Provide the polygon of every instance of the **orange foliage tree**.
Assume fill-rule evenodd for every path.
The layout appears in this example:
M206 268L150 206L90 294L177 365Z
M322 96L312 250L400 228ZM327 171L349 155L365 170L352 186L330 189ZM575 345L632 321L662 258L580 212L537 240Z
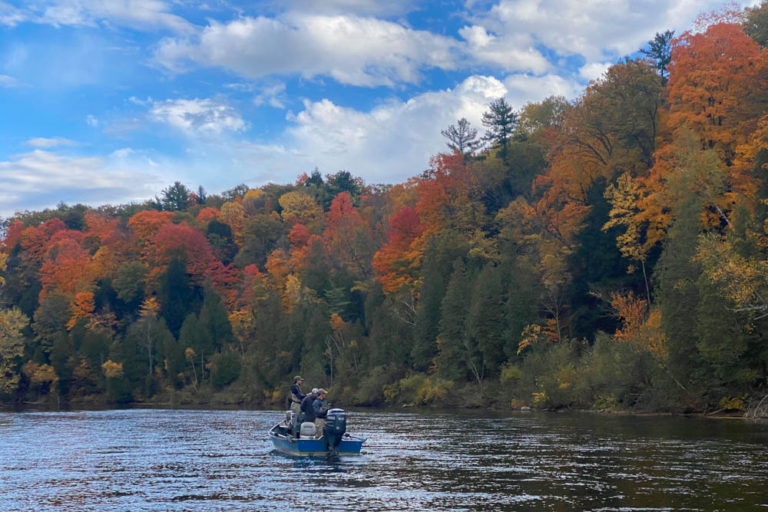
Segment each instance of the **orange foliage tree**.
M326 227L323 236L328 257L339 265L356 269L361 276L368 276L370 254L367 253L368 227L353 204L349 193L341 192L333 200L326 216Z
M654 167L644 184L646 191L641 216L649 224L648 243L654 243L663 238L665 228L669 224L670 178L675 172L692 173L691 162L701 162L704 157L696 157L695 152L714 151L719 162L704 162L704 168L695 171L699 179L693 181L707 196L708 207L718 210L715 216L722 219L739 204L754 209L759 179L754 173L755 144L759 146L758 127L768 105L768 54L735 23L720 22L710 25L704 32L685 32L674 44L668 85L669 107Z
M90 271L91 258L89 252L80 245L82 233L74 231L58 231L50 241L47 256L40 268L40 278L42 286L39 298L43 298L52 290L56 290L72 296L77 292L90 290L93 285L93 277Z
M404 287L415 288L419 280L419 272L423 250L421 235L424 229L417 212L414 208L405 206L391 218L390 223L389 241L374 255L373 265L379 274L378 278L383 288L386 293L395 293Z
M155 255L155 261L157 265L164 266L174 258L179 258L186 263L188 272L197 283L201 283L211 267L215 260L210 244L203 233L185 223L179 224L166 224L160 227L154 239Z

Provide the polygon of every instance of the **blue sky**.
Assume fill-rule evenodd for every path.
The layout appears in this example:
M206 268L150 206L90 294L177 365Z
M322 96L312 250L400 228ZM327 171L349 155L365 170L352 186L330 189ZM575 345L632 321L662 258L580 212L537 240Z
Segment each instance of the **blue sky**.
M318 168L324 175L345 169L371 183L397 183L426 169L431 155L446 149L440 131L463 116L479 129L481 116L490 100L503 96L518 108L554 94L574 99L611 64L637 50L659 30L687 30L699 13L722 6L720 0L453 0L421 2L406 0L291 0L254 2L165 0L0 0L0 216L67 203L114 204L149 199L175 181L216 193L240 184L291 183L302 173Z

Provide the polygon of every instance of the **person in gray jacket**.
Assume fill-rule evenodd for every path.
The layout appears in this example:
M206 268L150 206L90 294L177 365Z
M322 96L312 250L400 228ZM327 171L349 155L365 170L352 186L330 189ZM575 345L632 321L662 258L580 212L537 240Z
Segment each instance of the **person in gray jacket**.
M316 397L312 404L312 408L315 416L316 435L318 438L323 436L323 428L326 423L326 417L329 406L326 400L327 395L327 391L323 388L319 389Z

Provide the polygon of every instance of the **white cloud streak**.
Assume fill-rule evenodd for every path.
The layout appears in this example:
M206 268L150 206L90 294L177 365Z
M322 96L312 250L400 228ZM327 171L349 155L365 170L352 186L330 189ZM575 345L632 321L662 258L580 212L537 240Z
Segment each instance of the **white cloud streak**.
M30 152L17 155L6 161L0 161L0 216L11 216L16 210L52 207L62 201L72 204L80 202L87 204L96 205L112 202L123 202L146 199L157 189L157 178L139 169L132 169L123 165L117 159L89 156L68 156L37 149Z
M45 149L60 146L71 146L79 144L75 141L62 137L53 137L51 138L38 137L29 139L25 143L25 145L37 148Z
M245 129L246 123L235 109L223 103L210 99L175 99L161 102L155 102L149 113L152 119L159 122L165 123L190 135L218 135L224 132L237 132Z
M8 75L4 75L0 74L0 87L8 87L6 88L16 87L20 84L19 83L14 77Z
M261 92L254 97L253 101L254 105L259 106L266 104L274 108L280 109L284 109L286 108L285 104L287 100L286 89L285 83L278 83L262 88Z
M277 5L286 10L301 12L310 12L316 14L346 14L388 16L401 15L418 9L418 3L411 0L324 0L320 1L314 0L278 0Z
M195 30L193 25L180 16L172 13L172 4L161 0L49 0L26 4L23 9L16 8L0 1L0 23L13 26L23 22L29 22L59 26L94 26L101 24L119 26L143 31L159 29L163 29L182 34L190 34Z
M169 70L182 71L186 63L224 68L251 79L274 75L297 74L306 78L329 76L341 83L362 86L392 85L397 82L415 83L421 78L420 71L428 68L453 69L457 67L456 40L429 32L409 29L397 23L368 17L307 15L293 15L279 19L261 17L240 19L227 24L212 22L195 42L176 39L167 39L161 43L156 54L156 59Z
M24 21L26 17L21 10L0 0L0 25L4 25L12 27Z

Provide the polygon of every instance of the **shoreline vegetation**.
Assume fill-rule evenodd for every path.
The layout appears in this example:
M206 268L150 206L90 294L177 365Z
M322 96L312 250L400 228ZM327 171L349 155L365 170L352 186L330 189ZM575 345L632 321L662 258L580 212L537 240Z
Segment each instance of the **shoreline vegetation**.
M331 390L331 400L348 406L611 411L767 416L768 392L768 47L768 2L761 6L702 18L694 31L657 34L639 57L614 64L574 102L556 96L515 110L503 97L490 102L483 117L484 137L463 118L442 131L451 152L434 155L428 169L399 185L367 184L347 171L302 173L293 184L241 185L216 195L175 182L146 203L93 207L62 204L52 210L19 212L3 221L0 242L0 403L43 404L57 409L85 403L116 407L163 403L277 407L284 402L292 375Z
M279 404L267 401L249 401L243 398L220 394L213 394L205 399L197 399L182 393L173 392L169 395L157 395L149 400L118 404L111 402L107 396L95 396L79 399L63 404L51 396L44 397L36 401L11 404L0 402L0 412L63 412L146 409L169 410L269 410L282 411L286 409ZM566 407L555 409L549 408L534 408L515 401L511 403L491 402L484 406L473 403L458 403L451 407L445 405L404 403L396 405L361 405L343 404L337 405L349 410L357 410L391 412L441 412L450 411L464 413L472 411L484 413L569 413L629 416L681 416L723 419L768 420L768 394L757 405L753 405L746 411L737 410L695 411L661 411L657 410L576 408Z
M511 407L500 404L484 408L469 406L460 406L449 408L421 405L403 404L399 406L339 406L350 412L361 411L386 413L390 412L397 413L405 412L426 414L447 412L465 414L471 413L490 414L560 413L579 414L593 414L609 416L656 417L693 417L731 420L768 421L768 410L743 412L739 411L715 411L711 412L695 411L680 412L666 411L643 411L628 409L583 409L579 408L547 409L535 409L528 406ZM107 401L87 401L70 403L63 408L58 404L47 401L28 402L21 404L0 403L0 412L11 413L39 413L126 410L190 410L213 411L262 411L266 410L285 411L284 407L263 403L238 403L210 401L177 403L173 400L154 400L149 402L134 402L117 406Z

